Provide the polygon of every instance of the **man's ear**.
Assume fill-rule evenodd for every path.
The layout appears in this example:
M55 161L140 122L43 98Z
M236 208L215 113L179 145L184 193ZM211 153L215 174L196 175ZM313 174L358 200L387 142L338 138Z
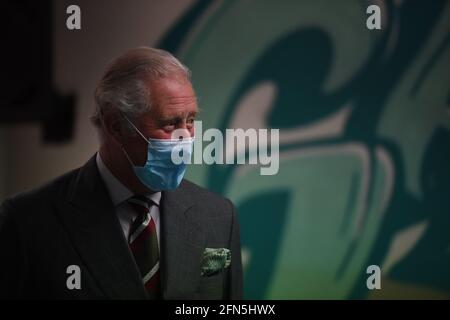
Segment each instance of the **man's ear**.
M103 114L102 120L102 124L104 129L105 134L107 135L108 139L114 141L118 145L122 145L125 135L125 131L123 127L123 122L119 113L120 112L111 111Z

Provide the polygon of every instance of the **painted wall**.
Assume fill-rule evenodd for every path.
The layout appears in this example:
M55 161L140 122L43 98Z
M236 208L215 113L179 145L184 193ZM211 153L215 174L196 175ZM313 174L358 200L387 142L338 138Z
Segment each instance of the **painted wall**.
M158 46L172 51L191 68L202 111L203 128L280 128L280 170L276 176L260 176L258 166L191 165L188 178L233 200L238 209L242 234L246 297L255 299L354 298L450 298L450 85L450 1L376 1L382 8L382 30L369 30L365 27L367 2L354 0L342 1L308 0L259 1L145 1L115 2L101 1L55 1L55 79L60 91L77 93L76 133L73 142L62 145L42 145L39 126L30 125L5 126L1 129L0 197L30 188L84 163L97 149L96 133L87 120L93 108L92 92L107 62L128 48L140 45ZM75 3L82 9L82 31L68 31L65 27L65 7ZM366 286L366 267L375 264L382 269L382 290L369 291Z
M203 127L232 128L280 128L280 172L275 176L260 176L258 167L232 166L195 166L190 169L190 178L231 198L237 205L241 221L245 263L246 293L247 298L421 298L450 297L450 109L450 3L446 1L378 1L382 14L382 30L369 30L365 27L367 2L357 1L256 1L201 2L188 13L161 42L162 46L178 53L193 70L195 84L205 111L202 116ZM366 285L368 265L381 266L382 290L369 291Z
M96 83L100 78L108 62L115 57L130 48L145 45L154 45L176 19L191 5L193 1L179 1L175 0L161 1L134 0L130 2L101 0L91 1L59 1L54 1L53 15L54 19L54 85L63 93L75 93L77 101L74 139L70 143L58 144L44 144L41 134L41 127L37 124L30 123L3 126L3 135L8 143L0 145L0 150L6 154L6 165L2 166L5 185L5 195L10 195L33 187L76 167L80 166L96 152L98 142L95 130L88 120L94 108L93 94ZM82 30L71 31L66 28L66 8L72 4L77 4L81 10Z

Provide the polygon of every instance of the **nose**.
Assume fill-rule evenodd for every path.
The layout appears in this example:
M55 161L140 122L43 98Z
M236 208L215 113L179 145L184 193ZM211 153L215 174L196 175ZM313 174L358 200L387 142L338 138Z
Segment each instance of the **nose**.
M188 128L187 122L188 121L184 120L182 121L181 121L178 127L178 129L190 130Z
M189 120L188 119L184 119L180 124L179 129L185 131L186 135L183 135L183 137L194 137L195 131L194 125L192 123L188 123Z

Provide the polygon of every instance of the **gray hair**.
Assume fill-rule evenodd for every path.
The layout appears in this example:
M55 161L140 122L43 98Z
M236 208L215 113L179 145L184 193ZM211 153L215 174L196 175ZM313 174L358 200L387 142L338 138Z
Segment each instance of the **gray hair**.
M151 93L147 83L150 81L170 77L190 81L191 74L188 68L184 65L170 53L164 50L146 47L139 47L130 50L110 63L101 79L98 83L95 92L96 109L91 118L92 123L98 128L102 128L102 118L104 113L112 110L116 110L121 112L131 120L134 121L142 114L150 110L151 106ZM131 128L130 124L122 119L122 125L127 128L130 133L134 132Z

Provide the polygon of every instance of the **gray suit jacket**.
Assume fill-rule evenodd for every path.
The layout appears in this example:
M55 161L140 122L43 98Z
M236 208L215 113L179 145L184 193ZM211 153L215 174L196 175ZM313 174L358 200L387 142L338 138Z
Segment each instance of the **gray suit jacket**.
M39 188L6 200L0 208L0 298L113 299L146 299L147 295L108 194L93 157L82 167L66 174ZM184 179L179 188L162 193L161 208L161 251L160 264L163 299L242 299L242 273L239 228L234 206L229 200L208 191ZM201 276L202 257L205 248L228 248L231 252L231 265L208 276ZM80 266L81 289L69 289L66 283L69 276L67 269L71 265Z

